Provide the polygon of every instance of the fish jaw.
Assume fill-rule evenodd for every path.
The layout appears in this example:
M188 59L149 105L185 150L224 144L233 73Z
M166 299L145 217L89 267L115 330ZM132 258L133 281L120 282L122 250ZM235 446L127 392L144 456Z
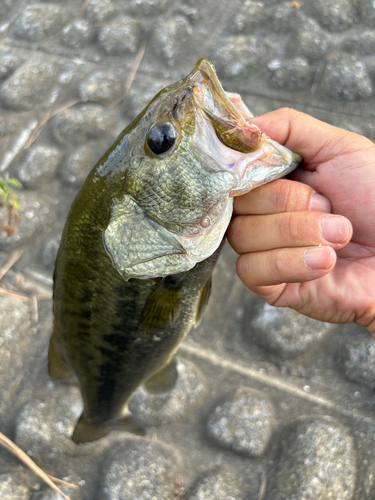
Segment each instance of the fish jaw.
M195 128L192 144L195 153L201 160L204 166L204 159L211 158L209 168L231 172L235 177L235 185L230 191L229 196L233 197L244 194L254 188L288 174L295 169L301 161L301 157L269 138L254 124L249 121L253 116L238 94L226 93L220 84L213 65L206 59L201 59L190 76L196 101Z

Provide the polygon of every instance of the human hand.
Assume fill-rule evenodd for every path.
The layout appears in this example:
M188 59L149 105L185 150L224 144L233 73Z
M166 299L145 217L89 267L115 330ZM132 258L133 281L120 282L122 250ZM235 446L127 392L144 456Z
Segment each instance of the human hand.
M375 338L375 144L362 136L331 126L302 113L285 108L261 116L253 120L259 128L273 139L302 156L304 164L291 175L294 180L281 179L260 187L234 200L234 215L227 234L229 242L240 256L237 262L237 273L247 287L272 305L292 308L307 316L323 321L338 323L354 322L367 328Z

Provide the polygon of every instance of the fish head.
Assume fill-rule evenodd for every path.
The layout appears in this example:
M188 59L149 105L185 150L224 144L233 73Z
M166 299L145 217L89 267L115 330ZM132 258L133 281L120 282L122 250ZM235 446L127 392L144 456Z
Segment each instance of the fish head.
M114 207L110 224L105 232L105 244L114 264L125 277L147 278L164 276L191 269L197 263L211 256L221 243L232 214L233 197L245 193L258 186L289 173L299 164L300 157L270 139L248 120L253 116L237 94L228 94L223 90L212 64L206 59L201 59L189 75L164 89L156 96L127 129L119 146L127 160L123 176L124 199ZM129 227L133 227L132 240L139 249L131 259L124 247L124 239L130 238Z

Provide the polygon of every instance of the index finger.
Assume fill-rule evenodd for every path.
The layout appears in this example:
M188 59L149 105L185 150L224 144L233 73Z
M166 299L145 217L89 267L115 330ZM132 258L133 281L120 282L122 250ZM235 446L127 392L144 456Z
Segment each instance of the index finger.
M280 213L284 212L307 211L330 212L331 208L329 200L325 197L315 192L310 186L298 182L285 179L279 179L258 187L247 194L234 198L234 215L259 214L259 215Z
M364 138L355 134L333 126L321 121L301 112L288 108L282 108L251 119L251 122L257 125L261 131L277 142L285 146L292 151L301 155L304 161L305 167L309 170L314 170L318 164L325 162L336 156L344 154L353 151L353 144Z

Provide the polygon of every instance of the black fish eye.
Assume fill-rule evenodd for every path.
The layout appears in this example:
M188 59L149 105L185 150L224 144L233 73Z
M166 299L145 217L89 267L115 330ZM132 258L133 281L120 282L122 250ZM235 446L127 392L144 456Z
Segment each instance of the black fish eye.
M162 123L157 123L152 126L148 132L146 139L147 145L152 152L156 155L160 155L170 150L174 144L177 136L176 131L172 124L168 122L164 122Z

